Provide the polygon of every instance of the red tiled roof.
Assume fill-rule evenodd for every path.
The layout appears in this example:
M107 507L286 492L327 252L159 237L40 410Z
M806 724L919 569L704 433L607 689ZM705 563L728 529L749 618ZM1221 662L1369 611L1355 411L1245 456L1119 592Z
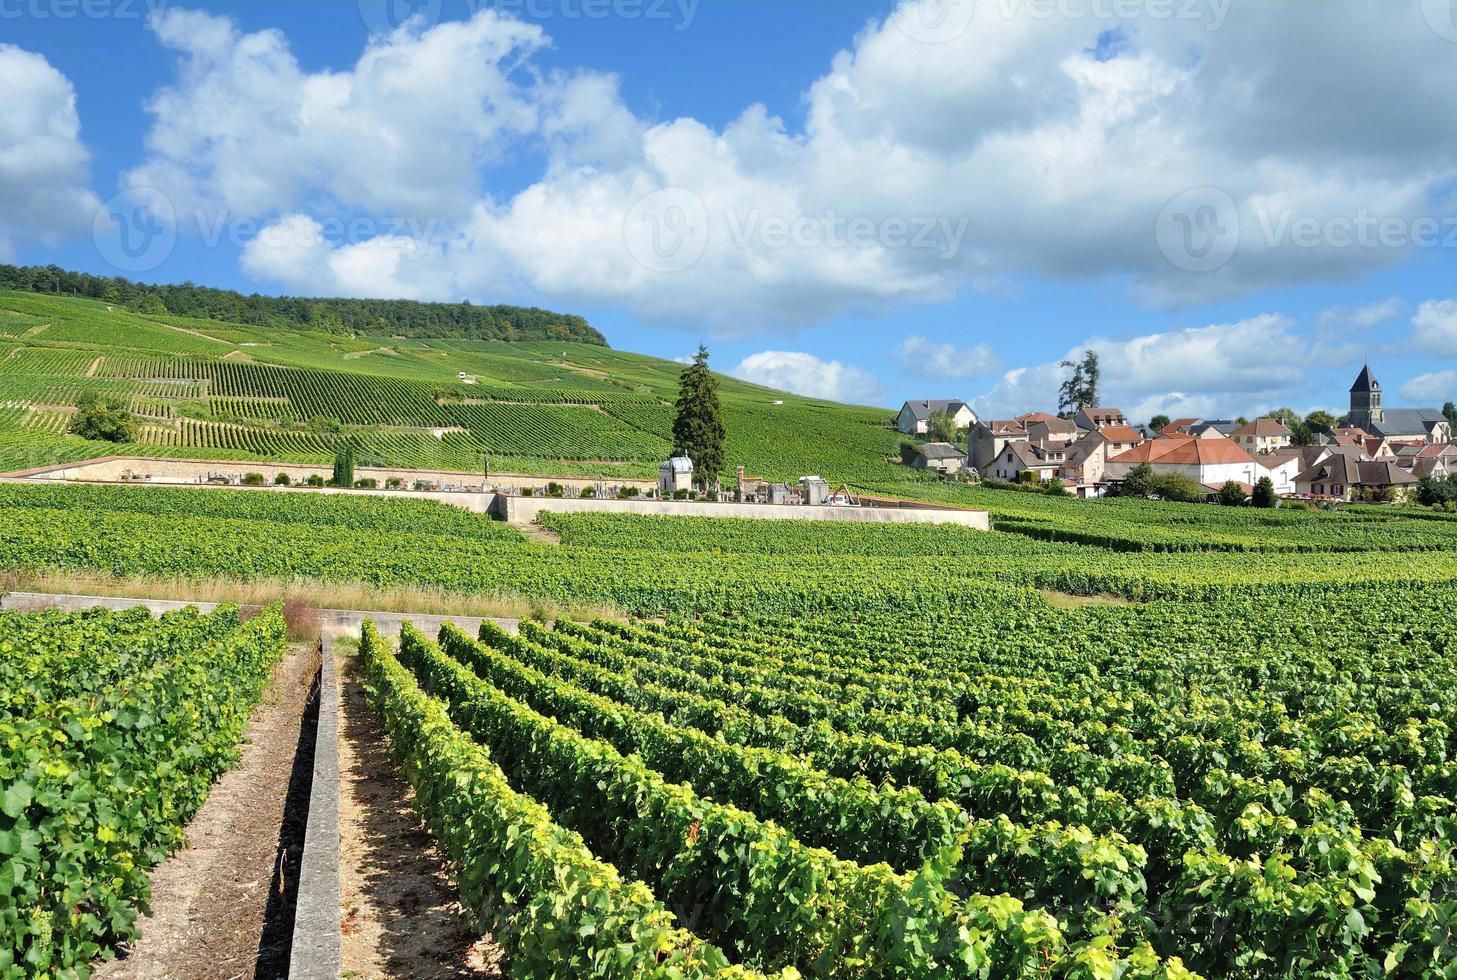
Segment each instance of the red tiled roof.
M1207 465L1223 463L1240 463L1253 461L1253 457L1228 439L1197 439L1185 436L1173 436L1148 442L1110 459L1108 463L1161 463L1173 465Z
M1257 419L1235 430L1233 435L1266 437L1277 436L1287 436L1291 434L1289 429L1280 420L1266 417Z
M1144 437L1139 432L1128 426L1115 426L1102 427L1098 434L1108 441L1118 443L1136 443L1143 441Z

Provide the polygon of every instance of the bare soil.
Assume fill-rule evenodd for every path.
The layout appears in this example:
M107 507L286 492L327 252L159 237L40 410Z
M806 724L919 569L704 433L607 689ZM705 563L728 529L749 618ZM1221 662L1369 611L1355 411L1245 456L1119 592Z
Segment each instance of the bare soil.
M336 659L340 682L340 793L342 952L343 978L421 978L500 978L499 949L476 928L458 901L445 861L411 808L413 794L387 749L387 737L368 704L360 682L357 659L341 643Z
M152 875L152 912L140 921L141 937L124 957L98 966L93 975L104 980L131 980L135 978L277 978L286 976L292 935L292 903L307 808L308 779L312 771L314 722L308 709L315 691L318 657L314 646L296 648L278 665L270 687L248 723L240 763L218 781L186 831L188 845L159 866Z
M1071 594L1049 589L1042 589L1041 593L1045 601L1054 608L1068 610L1073 610L1098 605L1129 606L1137 604L1122 597L1111 595L1100 595L1088 596Z

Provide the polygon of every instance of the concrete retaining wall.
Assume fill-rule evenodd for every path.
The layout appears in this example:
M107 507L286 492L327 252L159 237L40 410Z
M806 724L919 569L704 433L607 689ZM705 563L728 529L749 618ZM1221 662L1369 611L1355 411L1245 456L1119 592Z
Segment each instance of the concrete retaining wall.
M114 483L129 475L146 477L141 483L194 486L211 476L239 478L248 473L260 473L270 482L281 472L298 484L311 477L332 478L332 466L255 461L222 461L159 459L123 456L113 456L39 468L3 475L50 481L68 481ZM418 470L356 466L355 479L376 479L382 486L388 479L400 479L410 488L417 480L444 486L455 486L481 492L483 473ZM492 473L491 484L523 488L544 489L552 482L577 489L595 487L599 479L524 475L504 473ZM657 487L656 480L614 477L604 477L599 481L611 486L633 486L644 489Z
M341 838L339 829L340 783L338 732L339 698L333 638L326 633L322 638L318 712L313 771L296 901L289 973L291 980L338 980L342 972Z
M819 507L757 504L707 503L684 501L645 501L497 496L490 505L490 512L515 526L528 526L542 513L613 513L649 516L684 516L708 518L733 518L759 520L792 520L906 524L912 523L954 525L986 531L990 530L989 513L982 511L935 509L921 509L913 507Z

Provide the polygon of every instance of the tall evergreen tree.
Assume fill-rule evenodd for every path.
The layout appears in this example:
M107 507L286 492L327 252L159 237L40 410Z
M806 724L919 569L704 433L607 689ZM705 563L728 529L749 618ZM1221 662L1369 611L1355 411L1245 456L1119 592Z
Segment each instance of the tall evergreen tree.
M705 489L717 483L724 466L724 448L726 433L718 397L718 384L708 367L709 351L701 345L693 361L682 373L673 431L675 453L693 460L696 481Z
M337 452L333 468L332 485L337 487L352 488L355 482L355 453L354 446L352 442L345 444L341 450Z

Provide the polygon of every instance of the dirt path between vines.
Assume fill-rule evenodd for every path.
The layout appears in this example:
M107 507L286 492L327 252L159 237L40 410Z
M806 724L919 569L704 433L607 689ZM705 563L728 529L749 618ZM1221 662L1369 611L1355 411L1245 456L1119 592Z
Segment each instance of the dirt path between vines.
M343 978L418 978L422 980L501 977L498 949L472 925L458 900L441 855L411 809L412 794L399 768L387 753L387 737L367 701L359 678L357 658L341 644L336 655L341 703L339 733L342 936Z
M275 671L271 685L248 723L239 765L221 777L186 830L188 845L155 869L152 875L152 914L140 920L141 936L125 958L98 965L93 976L107 980L166 977L205 980L255 977L270 980L287 976L292 934L293 907L290 883L296 878L312 768L314 723L308 708L319 663L314 646L292 649Z

